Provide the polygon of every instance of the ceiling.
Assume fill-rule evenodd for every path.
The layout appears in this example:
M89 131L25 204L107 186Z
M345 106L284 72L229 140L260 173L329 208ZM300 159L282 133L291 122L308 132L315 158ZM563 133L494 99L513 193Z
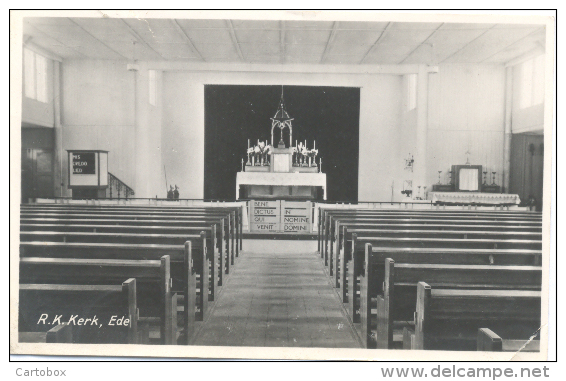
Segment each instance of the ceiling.
M23 21L24 42L30 42L64 59L84 59L166 61L217 62L244 63L379 64L501 63L505 63L528 52L545 47L545 26L540 24L504 24L334 21L162 19L46 17L25 17Z

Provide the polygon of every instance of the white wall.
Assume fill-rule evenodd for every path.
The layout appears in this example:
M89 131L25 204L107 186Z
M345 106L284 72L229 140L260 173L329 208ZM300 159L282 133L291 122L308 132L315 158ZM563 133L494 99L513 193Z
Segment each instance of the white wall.
M109 151L109 171L130 186L134 183L135 173L135 122L135 77L133 72L127 71L125 62L100 60L65 60L62 64L61 80L62 84L62 116L61 114L63 150L74 149L100 149ZM66 173L68 167L66 151L64 151L63 160L65 190L68 194L67 186L68 182Z
M399 177L398 165L400 153L396 144L399 136L402 76L396 75L273 73L225 72L164 72L164 94L162 143L163 147L163 162L166 166L168 179L180 185L182 198L203 198L204 168L204 84L268 85L337 86L361 87L360 111L359 184L359 199L366 201L390 199L391 195L390 185L392 180ZM266 119L266 132L270 127L270 122ZM334 153L323 153L329 155Z
M63 143L65 149L105 149L110 151L109 170L134 188L137 197L165 197L165 169L169 184L179 184L182 198L203 198L204 188L204 84L335 86L361 87L358 197L360 201L391 201L393 188L393 201L402 200L403 180L411 180L414 174L404 169L404 160L416 147L417 110L406 111L405 76L398 74L364 74L238 71L190 71L179 69L172 65L157 74L158 94L156 106L150 106L148 100L147 65L142 63L139 73L127 72L125 62L83 60L64 61L62 66L63 100ZM440 65L438 74L429 74L427 157L427 184L430 190L438 178L438 169L443 171L443 183L451 165L466 163L465 151L470 150L470 164L481 164L497 172L499 185L503 159L504 103L505 69L500 65L454 65ZM270 124L266 120L266 131Z
M487 166L490 172L496 171L496 183L500 186L503 163L505 69L502 65L481 65L455 64L453 65L440 65L438 74L429 74L429 104L427 154L427 182L428 186L438 182L438 170L442 170L442 183L448 182L447 173L452 165L466 164L466 151L470 152L469 158L470 164Z

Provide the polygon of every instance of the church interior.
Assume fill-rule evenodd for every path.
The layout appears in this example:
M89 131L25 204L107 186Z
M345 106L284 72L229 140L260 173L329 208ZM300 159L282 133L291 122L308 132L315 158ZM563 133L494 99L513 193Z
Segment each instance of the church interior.
M548 24L540 20L522 23L501 17L479 23L464 19L447 22L349 18L312 20L295 16L206 18L121 15L102 17L87 14L21 18L21 157L19 343L48 342L156 344L197 346L349 348L470 351L546 351L540 340L542 275L549 259L543 250L542 228L545 118ZM81 308L99 311L98 316L119 322L98 330L73 322L47 325L56 313L70 313ZM60 310L46 307L64 303Z

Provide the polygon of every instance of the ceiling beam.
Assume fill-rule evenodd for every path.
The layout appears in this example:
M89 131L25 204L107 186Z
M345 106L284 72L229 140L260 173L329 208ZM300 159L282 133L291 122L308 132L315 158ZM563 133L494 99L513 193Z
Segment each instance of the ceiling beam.
M501 49L495 53L486 58L479 62L483 62L489 59L505 50L510 47L522 41L532 35L539 32L541 29L545 29L543 28L538 28L532 32L521 38L520 38L512 43Z
M321 56L320 63L323 63L326 57L330 47L334 40L336 32L338 25L338 21L334 21L333 23L331 32L328 39L324 50Z
M71 18L67 18L67 19L78 27L93 38L106 47L123 58L127 60L128 60L128 57L125 56L119 52L112 48L102 41L83 28L83 27Z
M85 55L85 54L73 47L68 45L53 37L49 34L36 27L36 26L29 23L28 24L29 26L39 32L39 33L44 35L52 39L60 44L66 48L72 49L73 50L82 56L86 58L92 58Z
M165 60L165 58L158 52L145 41L124 19L120 19L123 23L128 29L129 31L134 37L138 42L148 49L154 52L160 57ZM136 60L136 57L134 57L134 60Z
M399 64L400 64L404 63L406 59L410 57L419 47L425 45L426 42L433 35L445 24L441 23L436 29L434 29L432 33L424 40L419 44L409 53L407 55L404 59L399 62ZM431 50L433 49L433 44L426 44L430 46ZM426 63L428 64L433 64L432 59L432 53L431 56L431 62Z
M232 41L240 59L243 61L245 61L243 54L236 36L232 21L227 19L227 23L229 27L229 30Z
M193 53L195 53L202 61L206 61L204 58L195 46L190 38L178 23L179 22L175 19L171 19L171 21L175 28L181 35Z
M286 25L285 20L281 20L280 23L280 62L285 64L286 60L286 46L285 42L286 38Z
M458 53L459 52L463 50L469 45L484 35L489 31L494 28L497 24L494 24L478 36L470 41L459 49L454 52L448 56L441 61L437 63L441 63L452 57Z
M369 54L378 44L382 38L384 36L385 32L389 30L392 24L392 22L388 22L387 24L379 36L374 43L368 50L364 55L360 61L359 64L362 64Z
M307 64L271 64L241 63L193 62L177 60L175 61L149 61L142 64L148 69L167 71L210 72L243 72L256 73L260 72L271 73L298 73L355 74L364 75L371 74L411 74L418 73L420 65L412 64L387 64L383 65L375 64L355 64L333 65Z

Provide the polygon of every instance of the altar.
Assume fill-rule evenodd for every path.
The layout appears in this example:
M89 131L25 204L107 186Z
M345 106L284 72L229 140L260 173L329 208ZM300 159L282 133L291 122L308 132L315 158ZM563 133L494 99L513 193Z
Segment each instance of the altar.
M521 203L520 199L518 194L500 194L480 192L430 192L429 196L433 204L434 203L465 204L503 205L517 205Z
M272 120L271 133L271 142L257 140L257 144L251 146L248 138L247 161L242 158L242 171L236 174L236 200L243 198L258 200L280 199L313 201L321 198L327 200L326 183L326 174L321 172L322 162L321 158L317 159L318 153L315 140L311 149L308 148L307 139L303 142L295 141L293 146L292 119L285 109L282 90L279 106ZM288 142L285 141L283 132L288 129ZM279 132L279 138L276 146L275 132Z
M246 186L246 198L251 198L255 199L264 198L283 198L290 199L294 198L303 199L316 199L317 188L321 188L323 193L323 199L326 200L326 174L322 173L303 173L293 172L289 173L257 172L238 172L236 179L236 199L240 199L240 190L242 186Z

